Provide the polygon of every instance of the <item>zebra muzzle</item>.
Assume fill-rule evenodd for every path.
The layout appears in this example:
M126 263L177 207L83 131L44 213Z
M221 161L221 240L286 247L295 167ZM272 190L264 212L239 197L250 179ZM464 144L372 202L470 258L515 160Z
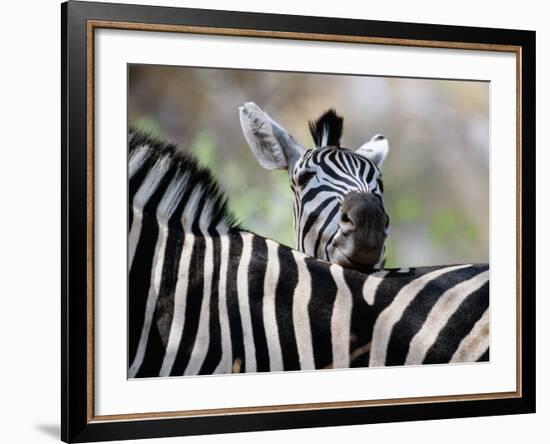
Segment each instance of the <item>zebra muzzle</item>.
M364 266L372 266L378 262L382 254L386 237L386 229L388 218L381 203L380 199L371 193L352 192L346 195L341 206L339 226L341 235L336 237L334 241L336 247L340 254L344 257L348 264L340 264L353 268L360 268Z

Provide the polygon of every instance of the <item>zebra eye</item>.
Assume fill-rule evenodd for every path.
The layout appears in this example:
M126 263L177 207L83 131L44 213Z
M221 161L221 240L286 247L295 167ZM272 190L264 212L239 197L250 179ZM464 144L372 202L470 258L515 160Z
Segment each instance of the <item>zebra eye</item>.
M298 176L297 183L300 187L305 187L314 176L316 174L312 171L304 171Z

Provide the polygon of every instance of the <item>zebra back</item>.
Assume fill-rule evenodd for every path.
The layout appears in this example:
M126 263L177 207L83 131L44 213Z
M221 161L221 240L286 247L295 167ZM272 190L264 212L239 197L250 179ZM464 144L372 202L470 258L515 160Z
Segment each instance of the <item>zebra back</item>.
M448 362L452 361L469 362L488 358L488 266L482 264L383 270L367 274L319 260L241 229L227 208L227 202L209 172L175 147L132 133L130 137L129 168L129 377L141 377L314 369Z

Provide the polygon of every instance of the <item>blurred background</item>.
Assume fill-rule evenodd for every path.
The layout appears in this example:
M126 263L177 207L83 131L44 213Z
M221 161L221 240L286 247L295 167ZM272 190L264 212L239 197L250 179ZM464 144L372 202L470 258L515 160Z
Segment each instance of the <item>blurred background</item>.
M130 125L177 144L193 153L202 164L211 168L229 197L231 208L243 226L252 231L294 247L292 223L292 199L286 171L266 171L259 166L242 135L237 107L247 101L253 101L265 110L307 148L313 146L307 124L332 106L344 117L343 147L356 149L376 133L383 133L390 142L390 151L383 168L385 208L392 222L386 248L388 268L469 262L489 262L489 84L484 82L273 72L261 71L132 65L129 70L128 115Z

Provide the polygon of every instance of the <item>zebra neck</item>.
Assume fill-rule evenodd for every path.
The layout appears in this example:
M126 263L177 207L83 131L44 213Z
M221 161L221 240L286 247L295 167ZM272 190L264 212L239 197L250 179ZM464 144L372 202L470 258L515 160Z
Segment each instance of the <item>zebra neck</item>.
M198 164L196 160L174 145L158 141L137 132L131 132L129 142L129 210L130 244L137 244L142 232L149 232L179 230L185 233L212 235L223 234L232 229L239 229L235 218L229 210L226 197L209 171Z
M131 268L130 277L133 297L137 305L150 308L158 336L159 349L167 349L160 368L147 366L160 363L152 359L141 366L140 375L153 374L163 375L231 372L237 356L246 371L259 371L349 366L350 344L366 345L361 335L368 332L369 317L364 314L369 308L360 291L365 281L366 275L309 257L278 243L244 231L233 230L221 235L205 236L201 234L160 230L157 238L149 285L139 285L138 267ZM351 328L352 310L358 325L355 331ZM134 335L141 336L140 322L136 322ZM211 319L219 320L212 331ZM221 350L213 345L216 341L221 345ZM134 349L139 345L136 339Z
M150 246L140 242L139 249L150 248L152 261L145 262L146 254L136 254L141 260L135 262L130 271L130 291L134 312L146 315L130 315L130 377L228 373L239 371L253 372L345 367L360 367L420 359L422 352L409 356L404 347L438 299L445 301L446 290L463 283L458 294L468 295L486 282L486 266L431 267L401 270L384 270L369 274L364 274L316 259L251 233L235 230L222 235L207 236L161 229Z

